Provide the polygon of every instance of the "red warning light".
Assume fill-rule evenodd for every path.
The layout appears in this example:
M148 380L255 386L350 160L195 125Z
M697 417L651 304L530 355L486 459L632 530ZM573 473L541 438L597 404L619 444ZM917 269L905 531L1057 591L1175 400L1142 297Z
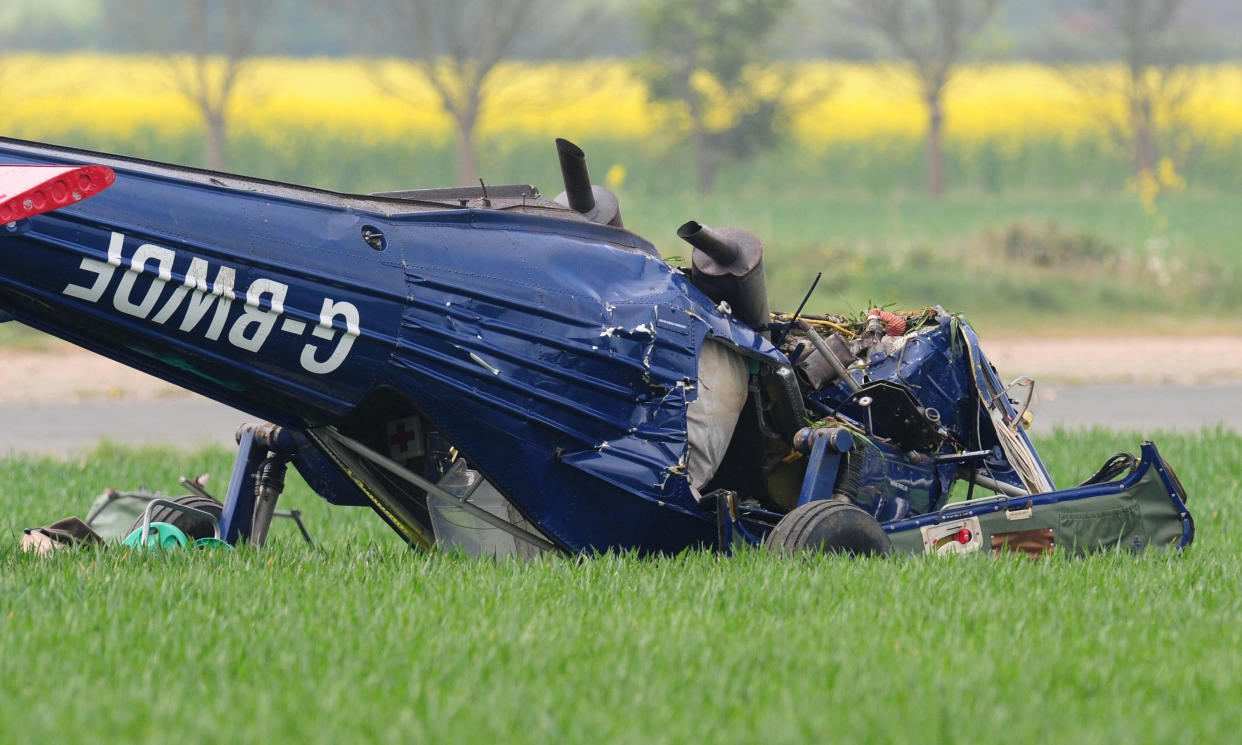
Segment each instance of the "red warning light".
M80 166L46 166L0 165L0 224L12 222L74 204L104 190L114 183L116 175L108 168L96 165Z
M967 544L971 542L973 535L969 529L965 528L962 528L953 535L954 540L960 544Z

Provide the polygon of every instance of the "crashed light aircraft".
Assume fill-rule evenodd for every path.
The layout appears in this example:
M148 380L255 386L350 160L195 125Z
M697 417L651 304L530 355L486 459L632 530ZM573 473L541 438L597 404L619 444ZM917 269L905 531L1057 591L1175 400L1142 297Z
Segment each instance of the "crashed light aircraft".
M1057 489L1026 433L1029 379L1004 386L965 319L934 308L906 314L876 309L858 317L771 313L765 288L762 245L748 231L686 223L677 232L692 248L688 268L670 267L650 243L625 229L615 195L590 183L583 151L565 140L556 141L566 191L551 201L528 185L413 190L356 196L42 144L0 138L0 305L6 316L250 414L265 422L241 426L236 466L217 518L223 539L263 544L290 463L328 503L371 508L412 546L460 545L475 553L516 554L626 550L653 553L754 544L784 551L819 550L854 553L1072 552L1185 547L1195 536L1184 490L1152 442L1108 460L1098 473L1074 488Z

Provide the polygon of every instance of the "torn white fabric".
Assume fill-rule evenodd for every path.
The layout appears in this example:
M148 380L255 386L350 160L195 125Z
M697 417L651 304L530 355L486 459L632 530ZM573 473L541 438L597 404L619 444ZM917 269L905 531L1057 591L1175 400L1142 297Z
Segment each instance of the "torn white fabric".
M724 457L748 393L749 372L746 359L725 344L709 339L703 343L699 358L697 399L687 405L687 424L689 448L688 475L695 494L715 473Z

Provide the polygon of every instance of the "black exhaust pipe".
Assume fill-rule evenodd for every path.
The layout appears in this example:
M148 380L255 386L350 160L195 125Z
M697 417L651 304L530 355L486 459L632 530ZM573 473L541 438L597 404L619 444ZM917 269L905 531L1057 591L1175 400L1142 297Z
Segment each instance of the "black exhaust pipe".
M691 220L677 229L677 236L693 246L691 282L715 302L727 302L732 310L734 317L752 327L765 329L771 319L763 260L763 246L760 240L750 232L735 228L711 228Z
M739 247L728 241L720 232L694 221L689 221L678 228L677 236L687 242L695 248L706 253L718 266L725 266L732 265L738 259L740 252Z
M584 214L594 210L596 203L586 163L585 153L578 145L558 137L556 144L568 205L571 209Z
M608 189L591 183L584 151L577 145L562 138L556 138L556 144L565 190L553 200L568 207L593 222L619 227L623 227L618 198Z

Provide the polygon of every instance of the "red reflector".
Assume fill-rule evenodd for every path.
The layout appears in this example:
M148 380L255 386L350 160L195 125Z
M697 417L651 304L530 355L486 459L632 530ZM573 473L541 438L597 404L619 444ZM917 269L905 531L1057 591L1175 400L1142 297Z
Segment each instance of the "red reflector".
M0 165L0 224L5 224L74 204L102 191L115 182L115 175L109 168L95 165L83 166L48 166Z
M973 535L971 531L965 528L962 528L954 534L954 540L961 544L967 544L971 542Z

